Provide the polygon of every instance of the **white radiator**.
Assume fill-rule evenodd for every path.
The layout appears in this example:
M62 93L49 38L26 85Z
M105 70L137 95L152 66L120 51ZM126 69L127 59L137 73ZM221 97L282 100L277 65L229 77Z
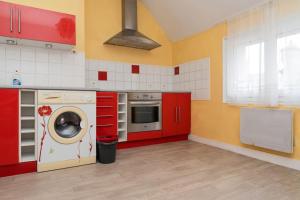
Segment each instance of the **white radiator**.
M293 152L293 112L288 110L281 110L261 109L245 108L241 108L240 115L240 139L242 143L273 150L282 152L291 153Z

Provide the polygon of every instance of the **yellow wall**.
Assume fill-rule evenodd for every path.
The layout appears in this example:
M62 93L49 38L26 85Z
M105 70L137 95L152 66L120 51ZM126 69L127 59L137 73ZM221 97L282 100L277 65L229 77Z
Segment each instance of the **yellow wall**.
M85 36L84 19L84 0L5 0L5 1L33 7L51 10L55 11L60 12L71 14L76 16L76 24L77 40L77 44L76 49L80 51L84 51L85 47L85 39L84 34Z
M209 57L211 58L211 101L192 101L192 134L226 143L250 148L297 159L300 159L300 140L297 139L300 137L300 110L295 110L295 123L294 121L295 141L296 145L294 154L285 154L252 147L246 145L242 145L239 140L239 122L240 118L239 113L241 108L237 106L233 106L222 103L222 90L223 86L222 81L222 39L226 36L227 28L225 23L222 23L204 32L175 43L173 46L173 62L175 66L185 62L202 58Z
M121 31L122 22L121 19L121 0L85 0L85 9L86 17L85 21L86 25L86 56L90 59L97 59L119 61L134 63L148 64L171 65L172 63L172 45L161 28L156 22L152 16L142 3L138 2L138 27L139 31L161 44L163 47L150 51L137 50L129 48L106 45L102 45L105 41L117 33Z

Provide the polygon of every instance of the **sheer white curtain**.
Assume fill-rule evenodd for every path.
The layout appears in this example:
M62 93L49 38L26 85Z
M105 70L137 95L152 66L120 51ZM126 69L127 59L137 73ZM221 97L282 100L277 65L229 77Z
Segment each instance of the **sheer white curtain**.
M300 0L273 0L238 16L228 20L228 34L224 42L224 102L228 103L243 104L249 104L276 105L280 104L289 105L300 105Z

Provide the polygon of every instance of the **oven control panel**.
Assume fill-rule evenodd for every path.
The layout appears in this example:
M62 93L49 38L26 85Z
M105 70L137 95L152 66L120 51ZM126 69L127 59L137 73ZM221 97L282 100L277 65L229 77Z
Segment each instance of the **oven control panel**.
M161 100L162 98L162 93L129 93L128 96L128 100L134 101L138 101L141 100L139 101L155 100Z

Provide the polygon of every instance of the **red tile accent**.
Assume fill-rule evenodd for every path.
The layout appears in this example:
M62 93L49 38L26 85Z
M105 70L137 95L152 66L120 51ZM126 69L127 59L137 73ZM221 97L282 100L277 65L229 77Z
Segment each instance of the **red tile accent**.
M105 71L98 71L98 80L105 81L107 81L107 72Z
M180 67L178 66L174 68L174 75L179 75L180 73Z
M132 73L135 74L139 74L140 72L139 65L132 65Z

